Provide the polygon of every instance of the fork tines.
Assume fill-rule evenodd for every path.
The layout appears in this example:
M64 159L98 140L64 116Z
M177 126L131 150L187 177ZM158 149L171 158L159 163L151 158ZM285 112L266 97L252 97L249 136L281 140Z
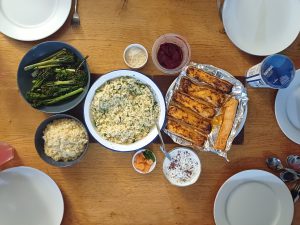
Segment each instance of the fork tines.
M78 14L76 15L75 13L72 18L71 23L73 25L80 25L80 19Z

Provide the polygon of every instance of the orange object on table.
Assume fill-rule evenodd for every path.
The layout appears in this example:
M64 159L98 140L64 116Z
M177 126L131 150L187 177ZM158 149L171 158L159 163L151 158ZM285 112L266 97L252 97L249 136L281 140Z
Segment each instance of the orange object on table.
M8 144L4 142L0 142L0 165L1 165L13 159L14 157L14 148Z
M138 154L137 155L135 159L134 164L134 165L136 168L137 169L144 173L150 172L148 171L150 170L152 163L153 165L153 161L150 159L146 159L146 158L143 154L143 152L142 152Z

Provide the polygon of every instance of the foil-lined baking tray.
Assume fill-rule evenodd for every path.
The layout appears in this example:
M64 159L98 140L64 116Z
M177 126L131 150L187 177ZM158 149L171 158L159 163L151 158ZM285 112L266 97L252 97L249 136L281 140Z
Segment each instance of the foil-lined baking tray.
M173 141L178 144L191 147L197 150L201 150L215 153L223 157L228 160L227 154L231 147L234 139L242 129L245 123L247 115L247 106L248 100L247 91L243 84L237 79L229 73L219 68L215 67L211 65L203 64L199 64L191 62L190 64L182 69L182 71L178 77L171 85L168 90L165 98L167 107L168 108L172 99L172 97L175 91L178 90L181 78L187 76L186 72L189 67L193 67L204 71L205 72L230 82L233 86L232 91L229 95L234 96L239 102L232 128L232 129L227 140L226 147L224 150L217 150L213 147L220 129L220 125L213 125L212 130L209 135L203 146L196 146L191 142L170 132L166 129L163 129L165 133L170 136ZM217 116L221 113L221 109L217 109L216 116ZM200 84L201 82L193 80L195 82Z

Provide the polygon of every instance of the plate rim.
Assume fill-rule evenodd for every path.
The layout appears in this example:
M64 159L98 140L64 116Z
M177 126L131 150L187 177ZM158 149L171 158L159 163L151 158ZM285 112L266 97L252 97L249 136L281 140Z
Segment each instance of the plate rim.
M15 166L17 167L12 167L5 169L0 172L0 177L2 173L9 172L17 173L22 175L27 172L37 175L37 174L44 179L47 180L48 184L51 184L51 186L56 193L57 191L57 198L60 203L60 206L61 210L58 217L59 224L61 223L64 215L64 201L62 193L56 182L47 174L44 172L38 169L32 167L26 166ZM58 208L60 207L55 207Z
M237 43L236 42L233 37L235 36L233 35L232 35L230 29L227 27L229 26L228 23L224 22L227 20L223 18L225 18L223 13L224 7L222 7L221 10L221 18L222 22L226 35L229 39L234 45L235 46L242 51L251 55L260 56L265 56L275 54L280 52L286 49L292 45L300 34L300 28L298 25L298 33L296 33L292 36L293 35L288 35L291 36L289 43L280 48L276 47L276 50L268 51L263 51L259 53L254 51L252 51L241 46ZM222 6L225 6L225 2L224 5ZM227 2L229 2L228 0ZM296 31L296 28L295 29Z
M297 69L295 75L294 79L292 82L290 86L284 89L279 89L276 95L274 107L275 109L275 115L277 123L280 129L284 134L286 137L292 141L297 144L300 144L300 138L296 138L285 128L287 127L285 122L287 121L290 127L292 127L300 136L300 130L297 129L292 125L287 117L286 111L284 106L284 110L279 106L279 102L285 102L288 96L287 95L291 93L297 85L300 85L300 69Z
M15 35L14 33L22 32L19 27L15 25L11 22L9 23L10 25L8 26L12 26L18 30L18 32L13 32L13 34L9 32L7 32L7 29L4 29L0 27L0 32L9 37L16 40L21 41L29 41L27 42L40 40L50 36L56 32L64 25L68 18L70 13L72 4L72 0L68 0L60 1L62 0L57 0L56 3L57 5L55 10L57 11L57 10L61 4L62 3L66 5L65 9L65 13L61 18L61 19L56 20L58 21L56 27L51 30L52 29L49 30L47 29L48 32L41 32L36 28L27 28L25 29L31 31L31 33L29 37L24 35L24 34ZM0 6L0 15L2 14L2 17L5 17L2 13L2 10ZM36 31L36 35L31 35L35 33ZM53 19L54 18L50 19L53 20Z
M220 225L221 224L218 217L217 216L218 212L219 213L217 208L219 204L222 204L222 202L226 203L231 192L226 193L226 199L220 200L220 195L222 194L222 190L233 180L240 177L241 176L250 174L250 176L255 174L256 176L258 175L262 175L267 176L274 181L279 184L280 182L282 189L282 191L284 191L290 203L290 215L288 223L285 225L290 225L292 222L294 214L294 204L288 188L283 181L273 174L264 170L256 169L250 169L248 170L241 171L237 173L236 173L227 179L222 185L219 189L215 198L214 205L213 209L214 221L216 225ZM235 184L235 187L237 187L244 183L246 183L250 181L258 181L262 183L267 184L267 182L266 181L261 179L262 178L252 179L252 180L248 178L244 178L244 181L242 181L237 184ZM222 221L222 225L233 225L228 223L224 224L224 221ZM288 206L285 206L285 209L288 209Z

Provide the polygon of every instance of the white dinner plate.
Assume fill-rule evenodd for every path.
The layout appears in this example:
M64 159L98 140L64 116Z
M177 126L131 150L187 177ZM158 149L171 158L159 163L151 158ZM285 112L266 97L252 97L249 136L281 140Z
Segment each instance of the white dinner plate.
M300 144L300 70L297 70L294 79L288 87L284 89L280 89L277 94L275 102L275 115L279 126L283 132L289 139L298 144Z
M214 207L214 217L216 225L291 225L294 212L294 204L289 190L285 184L276 176L268 172L260 170L247 170L236 174L228 179L221 187L216 197Z
M300 0L225 0L222 11L222 17L225 30L230 40L240 49L250 54L262 56L277 53L288 47L298 36L300 29Z
M69 14L71 8L72 0L0 0L0 31L4 34L10 37L18 40L27 41L32 41L42 39L54 33L63 25L67 18Z
M10 168L0 172L0 225L60 225L63 217L64 208L64 204L61 192L56 184L48 175L34 168L21 166L21 167Z

